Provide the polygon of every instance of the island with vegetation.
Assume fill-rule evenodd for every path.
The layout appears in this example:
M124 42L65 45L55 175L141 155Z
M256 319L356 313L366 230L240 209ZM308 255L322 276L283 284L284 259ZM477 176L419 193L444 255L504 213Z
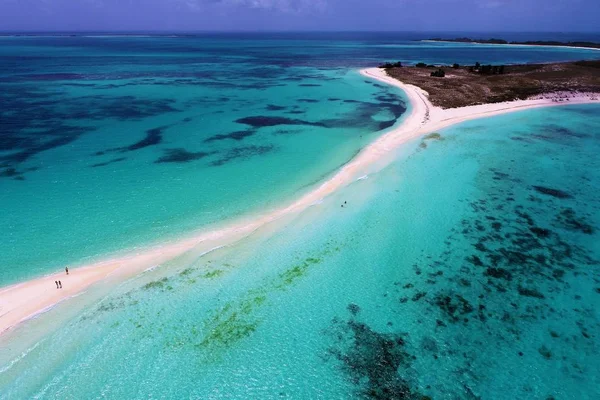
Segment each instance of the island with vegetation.
M600 93L600 61L580 61L563 63L510 65L483 65L478 62L473 65L463 66L457 64L442 66L419 63L414 66L404 66L400 63L387 63L380 66L385 69L388 75L404 83L417 86L428 92L430 101L435 105L444 108L452 108L483 104L543 97L562 101L571 96L581 93Z
M600 43L584 41L561 42L559 41L509 41L502 39L495 38L485 39L474 39L466 37L447 39L441 38L435 38L427 39L427 41L442 42L455 42L462 43L485 44L517 45L549 46L578 47L591 48L600 49Z

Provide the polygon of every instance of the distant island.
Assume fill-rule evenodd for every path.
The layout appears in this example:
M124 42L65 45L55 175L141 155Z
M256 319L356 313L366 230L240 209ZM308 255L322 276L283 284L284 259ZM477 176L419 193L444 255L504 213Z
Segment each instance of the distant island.
M596 94L600 97L600 61L580 61L563 63L508 65L483 65L478 62L473 65L462 66L457 64L443 66L419 63L414 66L402 66L401 62L387 63L379 66L390 76L404 83L417 86L429 93L429 99L434 105L444 108L454 108L475 105L544 97L559 102L581 93Z
M585 41L566 42L554 41L509 41L502 39L495 38L485 39L475 39L465 37L461 38L448 39L436 38L427 39L427 41L444 42L472 43L477 44L490 44L513 45L550 46L576 47L600 49L600 43L589 42Z

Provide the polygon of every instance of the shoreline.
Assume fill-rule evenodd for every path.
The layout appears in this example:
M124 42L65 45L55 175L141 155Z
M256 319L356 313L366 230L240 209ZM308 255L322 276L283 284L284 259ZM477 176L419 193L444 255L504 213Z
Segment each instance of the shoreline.
M121 281L194 250L205 252L231 245L272 223L300 213L339 189L364 176L368 167L390 155L402 144L433 131L470 120L492 116L525 109L572 104L600 103L598 96L581 94L560 102L550 98L487 104L451 109L442 109L432 105L426 92L416 86L405 84L389 76L378 67L359 71L364 76L397 87L403 90L410 104L409 113L400 124L382 135L363 149L353 158L312 190L286 206L260 214L232 221L219 228L211 227L193 236L136 251L127 255L85 265L70 267L70 275L60 272L0 288L0 336L23 322L47 311L57 304L77 296L93 285L111 278ZM64 289L55 289L54 280L62 280Z
M509 43L505 44L497 43L470 42L461 42L449 40L436 40L424 39L420 42L439 43L449 43L468 44L483 45L506 46L533 47L563 48L571 49L575 49L592 50L600 51L600 48L590 47L575 46L545 45L523 44L516 44Z

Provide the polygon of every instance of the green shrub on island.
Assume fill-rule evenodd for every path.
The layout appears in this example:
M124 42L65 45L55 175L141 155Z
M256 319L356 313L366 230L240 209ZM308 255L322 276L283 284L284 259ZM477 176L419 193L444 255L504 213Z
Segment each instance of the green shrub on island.
M422 62L420 62L415 65L418 68L426 68L427 66L427 64Z
M461 66L457 63L454 63L452 67L452 68L457 69Z
M484 65L486 66L481 66L479 73L483 74L492 75L500 74L504 74L504 65L500 66Z
M468 70L471 72L487 75L505 74L505 66L503 65L497 66L489 65L482 65L478 62L476 62L474 66L470 66Z
M402 67L402 63L398 61L399 62L393 63L387 62L379 66L379 68L387 69L396 68L400 68Z
M445 77L445 72L442 68L439 69L435 71L431 72L430 76L435 77Z

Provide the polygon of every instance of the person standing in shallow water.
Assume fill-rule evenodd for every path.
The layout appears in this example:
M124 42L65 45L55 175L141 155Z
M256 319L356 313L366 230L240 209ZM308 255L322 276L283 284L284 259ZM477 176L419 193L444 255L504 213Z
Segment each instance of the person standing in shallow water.
M59 285L58 281L55 281L56 287L58 289L59 289Z
M67 275L69 275L69 271L68 267L65 268L66 274Z
M60 288L62 289L62 283L59 279L58 283Z

